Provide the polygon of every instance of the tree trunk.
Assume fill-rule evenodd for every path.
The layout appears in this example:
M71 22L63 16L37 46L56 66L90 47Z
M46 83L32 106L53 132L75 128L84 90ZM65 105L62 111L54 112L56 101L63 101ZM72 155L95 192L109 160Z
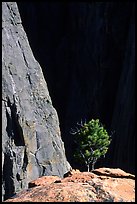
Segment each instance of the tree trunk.
M97 160L97 158L95 158L94 160L93 158L92 166L92 170L94 170L94 167Z
M92 166L92 170L94 170L95 161L94 163L93 161Z
M90 167L89 169L89 164L87 165L88 171L89 173Z

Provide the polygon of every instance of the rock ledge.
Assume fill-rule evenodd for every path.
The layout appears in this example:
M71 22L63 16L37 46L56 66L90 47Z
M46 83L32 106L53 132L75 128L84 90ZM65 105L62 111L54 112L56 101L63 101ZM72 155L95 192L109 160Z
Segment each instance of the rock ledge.
M30 182L27 190L23 191L11 198L3 202L40 202L38 201L45 202L135 202L135 176L131 174L125 172L120 169L100 168L95 170L92 172L81 172L78 170L73 170L69 172L68 176L64 178L60 178L57 176L44 176L35 180Z

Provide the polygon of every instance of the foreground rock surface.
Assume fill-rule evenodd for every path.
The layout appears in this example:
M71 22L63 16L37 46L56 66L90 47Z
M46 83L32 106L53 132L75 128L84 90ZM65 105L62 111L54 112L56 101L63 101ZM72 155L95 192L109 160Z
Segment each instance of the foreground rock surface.
M3 200L9 198L15 193L28 187L28 182L44 175L57 175L62 178L65 173L70 170L70 166L66 159L64 145L61 137L57 113L53 106L48 90L46 82L43 75L42 70L39 64L35 59L32 52L25 32L23 28L17 6L15 2L3 2L2 5L2 159L3 181L3 189L2 187Z
M73 170L67 174L70 176L64 178L60 178L56 176L44 176L33 181L29 183L29 188L23 191L11 198L5 201L6 202L64 202L123 202L135 202L135 176L127 173L120 169L100 168L92 172L82 172Z

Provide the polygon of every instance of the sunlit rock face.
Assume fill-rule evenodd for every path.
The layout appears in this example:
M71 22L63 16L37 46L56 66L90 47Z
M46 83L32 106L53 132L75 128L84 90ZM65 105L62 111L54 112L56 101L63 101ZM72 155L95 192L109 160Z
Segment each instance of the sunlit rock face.
M8 198L17 192L28 187L28 182L44 175L55 175L62 177L71 168L66 158L64 144L61 138L58 116L56 111L52 104L46 82L43 75L41 67L34 57L25 32L22 25L20 16L16 2L3 2L2 5L2 153L3 187L2 191L3 195L3 200Z

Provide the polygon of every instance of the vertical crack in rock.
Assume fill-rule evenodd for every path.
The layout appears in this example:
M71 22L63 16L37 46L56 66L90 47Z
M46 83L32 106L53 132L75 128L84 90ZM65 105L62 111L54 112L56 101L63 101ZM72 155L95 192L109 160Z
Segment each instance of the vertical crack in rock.
M19 39L18 42L19 46L21 49L24 61L27 67L29 68L29 66L25 56L24 51L21 45Z
M24 153L23 164L22 169L24 173L27 169L28 161L28 157L26 152L26 148L25 147Z
M5 153L4 154L4 158L3 173L3 182L5 194L4 195L4 200L5 200L11 196L15 193L14 181L13 176L13 162L10 151L9 151Z
M17 108L15 103L15 99L13 104L12 105L9 98L8 98L6 110L7 122L7 128L6 126L7 135L10 137L8 138L14 140L15 145L18 146L25 146L25 144L23 134L22 128L19 122L19 114L17 112Z

